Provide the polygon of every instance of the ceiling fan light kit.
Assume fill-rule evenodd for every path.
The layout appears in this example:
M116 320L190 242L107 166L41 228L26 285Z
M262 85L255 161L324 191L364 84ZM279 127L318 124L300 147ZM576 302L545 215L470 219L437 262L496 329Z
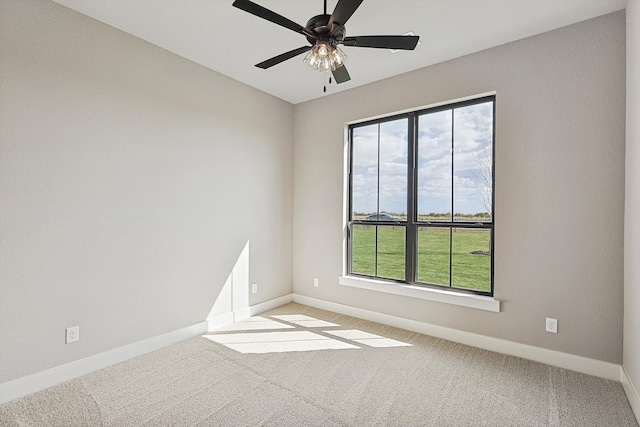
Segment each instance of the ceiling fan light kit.
M350 80L349 74L344 63L348 56L337 46L341 44L345 46L403 50L414 50L419 40L419 36L413 35L390 35L346 37L346 23L364 0L339 0L332 14L326 14L327 2L324 0L324 14L312 17L304 27L284 17L249 0L235 0L233 6L266 20L289 29L305 36L310 44L281 54L257 64L256 67L266 69L306 52L304 62L313 69L323 72L332 72L335 81L339 84Z
M334 71L339 67L344 66L344 60L347 59L347 55L337 46L333 47L328 43L323 41L324 42L318 42L307 54L304 59L304 63L308 64L312 69L324 72Z

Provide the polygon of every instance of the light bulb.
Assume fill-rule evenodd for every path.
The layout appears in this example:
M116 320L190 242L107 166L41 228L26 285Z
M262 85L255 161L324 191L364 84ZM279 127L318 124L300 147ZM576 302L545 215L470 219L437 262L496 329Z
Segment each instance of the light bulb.
M326 45L327 44L321 43L320 43L317 48L317 54L321 57L325 57L329 54L329 50Z
M334 70L342 66L347 56L342 50L337 47L332 46L324 40L316 44L307 54L304 59L304 62L308 64L312 69L325 72Z
M336 47L333 51L332 53L335 58L335 61L340 63L341 64L343 63L346 58L347 60L347 55L338 47Z
M311 60L313 57L313 49L311 49L304 58L303 61L308 64L309 64Z

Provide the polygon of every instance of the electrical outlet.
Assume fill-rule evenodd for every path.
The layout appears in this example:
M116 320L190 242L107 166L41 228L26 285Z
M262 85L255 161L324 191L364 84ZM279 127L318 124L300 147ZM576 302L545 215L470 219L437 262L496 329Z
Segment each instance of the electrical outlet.
M558 320L553 318L546 318L546 330L547 332L556 333L558 332Z
M313 281L314 288L315 287L319 287L319 282L318 278L314 278Z
M66 328L65 341L66 345L67 344L79 341L79 326L74 326L72 327Z
M252 285L252 289L251 290L252 294L256 294L258 291L258 285L257 283L253 283Z

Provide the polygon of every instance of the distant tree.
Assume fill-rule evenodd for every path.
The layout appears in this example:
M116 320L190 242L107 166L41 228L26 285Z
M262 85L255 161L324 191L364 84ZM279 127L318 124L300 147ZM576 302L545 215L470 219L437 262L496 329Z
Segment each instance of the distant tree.
M481 196L483 203L489 218L492 218L492 181L493 183L492 159L490 155L490 147L485 148L476 160L478 167L475 173L480 182L476 189L477 193Z
M480 183L476 189L476 190L481 197L486 211L486 216L490 221L492 218L492 204L493 164L491 154L491 147L487 146L478 157L476 160L478 167L476 174L479 179ZM489 244L488 253L491 254L491 242L489 239Z

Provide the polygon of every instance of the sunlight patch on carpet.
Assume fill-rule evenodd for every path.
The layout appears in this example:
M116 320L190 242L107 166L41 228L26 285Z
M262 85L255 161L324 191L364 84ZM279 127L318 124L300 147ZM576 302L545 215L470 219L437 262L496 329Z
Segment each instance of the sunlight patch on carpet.
M241 353L259 354L264 353L299 352L308 351L349 349L360 349L356 346L308 331L287 331L285 332L245 333L212 335L205 335L204 337Z
M410 344L388 338L356 329L349 330L342 330L324 331L324 333L337 336L341 338L346 339L365 345L376 348L402 347L413 346Z
M310 328L338 327L339 325L327 321L316 319L312 317L304 315L279 315L275 316L271 316L277 319L291 323L300 326Z
M289 325L269 319L257 316L239 322L228 325L217 330L222 332L229 331L236 331L259 330L267 330L290 329L294 328L294 326Z

